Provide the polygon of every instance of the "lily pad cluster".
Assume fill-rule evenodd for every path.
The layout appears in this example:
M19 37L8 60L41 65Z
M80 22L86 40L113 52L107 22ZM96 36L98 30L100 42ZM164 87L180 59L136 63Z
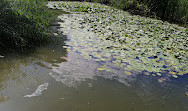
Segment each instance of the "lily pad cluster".
M104 5L101 5L97 3L83 2L64 2L60 1L62 2L48 2L51 3L47 5L53 6L50 8L54 7L52 8L62 9L67 12L79 12L94 13L109 12L113 13L116 12L121 11L117 9L115 9L115 8Z
M144 71L146 75L161 76L164 74L166 74L175 78L179 75L188 74L188 34L187 29L176 25L165 22L159 20L132 15L126 12L109 7L108 6L94 3L80 2L48 2L55 6L66 11L68 10L72 13L64 15L58 17L64 21L60 23L62 28L63 32L70 37L70 41L67 41L68 49L80 53L85 59L89 60L93 60L101 62L110 62L124 70L126 75L132 75L131 71L143 72ZM88 11L82 10L85 8L91 9L95 11ZM106 68L97 68L100 70L104 70Z

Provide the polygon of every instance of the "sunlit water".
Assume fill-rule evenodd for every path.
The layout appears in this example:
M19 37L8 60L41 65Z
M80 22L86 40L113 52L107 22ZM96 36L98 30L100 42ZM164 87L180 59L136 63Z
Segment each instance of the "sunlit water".
M186 93L188 90L188 75L183 75L178 78L168 77L154 77L154 76L136 72L131 75L126 75L122 69L113 65L109 62L105 63L108 67L112 70L108 71L104 70L98 70L104 63L100 62L85 59L80 53L67 49L66 45L66 41L71 41L71 35L67 36L61 35L61 32L56 32L59 26L53 26L54 33L57 33L59 38L56 42L39 47L35 50L25 55L14 54L0 58L0 111L188 111L188 97L186 97Z

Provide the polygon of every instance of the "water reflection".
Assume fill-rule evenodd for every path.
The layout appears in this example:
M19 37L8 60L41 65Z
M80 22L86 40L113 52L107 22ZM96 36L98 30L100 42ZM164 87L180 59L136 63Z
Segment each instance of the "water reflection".
M0 102L4 102L9 100L11 98L5 94L15 95L11 93L15 92L16 93L20 92L18 91L17 91L13 88L15 84L15 87L24 86L24 84L28 84L29 83L30 85L34 83L37 84L41 82L40 76L42 76L35 73L38 71L44 73L48 72L48 70L45 71L44 69L51 69L50 65L51 66L57 66L54 64L59 63L65 62L68 61L62 58L66 58L67 54L67 52L65 48L62 47L65 45L64 41L66 41L67 37L63 35L59 34L57 38L56 36L53 41L47 44L42 45L36 48L21 54L19 53L9 53L6 51L1 50L1 53L4 53L4 57L0 57ZM57 31L59 27L57 26L52 26L52 28L56 28L57 29L53 31ZM23 87L22 90L25 88L25 90L29 90L29 88L28 88ZM11 90L12 87L13 91L13 92L11 92L6 92ZM27 82L27 80L30 81L34 81L32 82Z

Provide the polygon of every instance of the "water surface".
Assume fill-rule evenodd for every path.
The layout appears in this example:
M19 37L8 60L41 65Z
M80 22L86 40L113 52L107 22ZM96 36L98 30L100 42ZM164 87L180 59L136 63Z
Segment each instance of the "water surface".
M146 72L148 71L132 71L130 75L125 73L123 68L112 64L112 61L96 61L93 56L89 55L91 57L88 58L80 52L84 49L89 49L91 45L83 46L82 47L70 44L70 41L75 42L80 42L75 40L76 32L72 32L73 29L69 29L67 24L67 30L62 30L61 22L60 25L55 24L52 28L54 35L58 37L57 41L39 47L27 54L11 54L0 58L0 111L74 111L146 111L188 111L188 97L185 96L188 91L188 77L186 74L175 78L168 76L151 75ZM91 35L95 36L94 32L89 34ZM74 50L74 49L82 48L79 50ZM66 37L63 33L67 33ZM97 42L93 40L91 43ZM84 35L79 37L85 37Z

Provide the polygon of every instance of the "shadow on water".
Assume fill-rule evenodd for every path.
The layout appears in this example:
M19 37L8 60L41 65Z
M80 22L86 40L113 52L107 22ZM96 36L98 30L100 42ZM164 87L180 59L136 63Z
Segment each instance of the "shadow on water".
M67 56L67 52L65 48L61 47L65 45L65 40L66 42L67 38L66 36L61 34L62 33L57 30L60 28L55 21L50 28L50 29L52 32L53 33L60 33L56 35L57 36L52 35L51 40L51 42L47 42L38 46L19 52L14 51L10 50L6 50L2 49L0 51L1 55L0 53L0 103L3 102L4 102L9 100L9 96L4 93L3 94L3 90L7 88L10 81L19 81L28 76L27 69L28 71L28 66L30 67L31 65L31 70L33 70L38 69L34 66L36 65L47 68L49 68L48 66L43 63L47 63L54 65L52 64L57 63L66 62L66 60L59 57L65 57Z

